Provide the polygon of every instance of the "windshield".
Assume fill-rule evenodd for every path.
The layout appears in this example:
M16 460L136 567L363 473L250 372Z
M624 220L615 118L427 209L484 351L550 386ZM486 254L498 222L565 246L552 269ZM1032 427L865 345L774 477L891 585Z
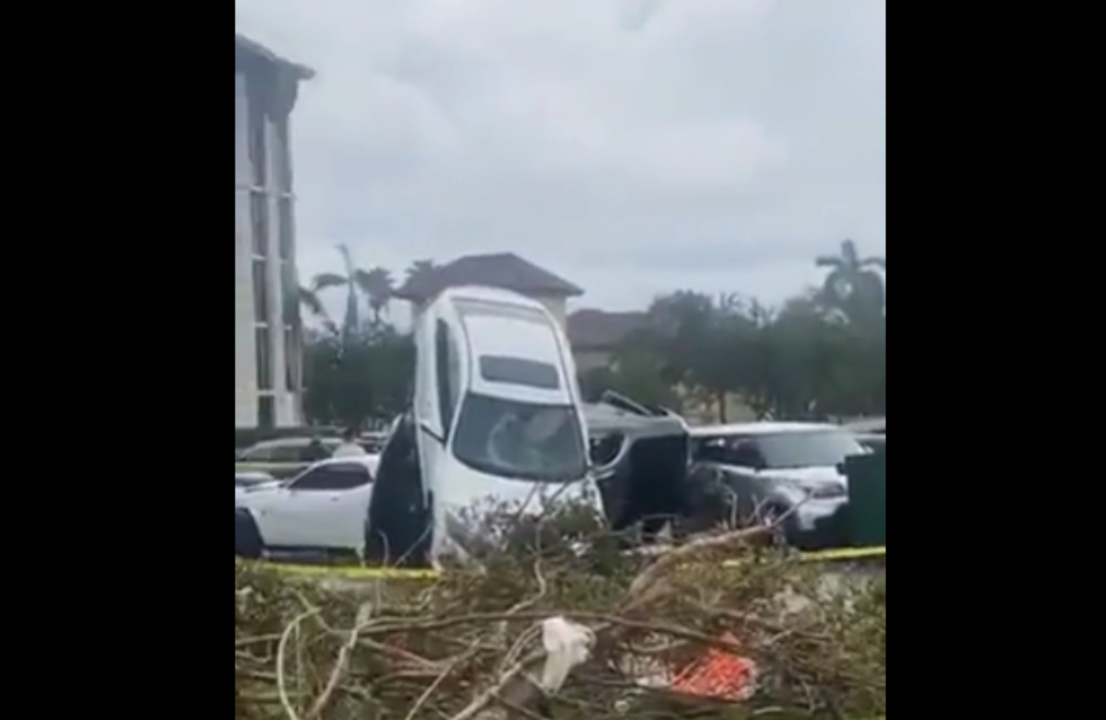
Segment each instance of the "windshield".
M867 450L860 444L852 434L840 431L807 431L761 435L756 439L767 469L777 469L807 467L831 467L843 462L849 455L866 454Z
M464 396L452 443L453 454L460 462L479 471L504 477L542 482L567 482L583 478L587 471L587 451L584 445L581 421L574 407L566 405L541 405L510 400L469 392Z

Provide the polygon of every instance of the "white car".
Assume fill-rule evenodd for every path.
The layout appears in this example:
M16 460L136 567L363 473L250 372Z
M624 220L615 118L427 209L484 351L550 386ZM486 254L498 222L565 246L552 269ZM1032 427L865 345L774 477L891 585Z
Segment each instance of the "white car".
M363 543L365 522L379 458L375 454L327 459L314 464L291 480L261 484L236 490L236 555L255 557L268 554L288 554L309 552L332 554L358 553Z
M444 290L419 313L414 330L417 347L414 400L410 420L397 427L384 453L369 524L368 554L373 558L405 556L436 561L450 555L464 559L485 545L487 526L481 522L495 505L514 518L520 512L537 516L553 504L589 497L600 507L598 488L590 475L587 434L573 356L561 326L541 303L509 291L480 287L457 287ZM386 547L377 548L378 537Z
M759 422L691 428L694 464L689 473L689 480L694 487L724 487L741 519L787 516L786 529L796 538L813 533L847 501L847 479L841 469L847 457L870 453L857 439L854 434L836 425L800 422Z

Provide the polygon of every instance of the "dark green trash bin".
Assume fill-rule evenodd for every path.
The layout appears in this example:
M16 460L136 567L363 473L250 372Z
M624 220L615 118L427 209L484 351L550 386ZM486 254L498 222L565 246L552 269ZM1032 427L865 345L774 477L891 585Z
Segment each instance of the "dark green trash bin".
M845 469L848 480L849 501L847 514L851 545L861 547L886 545L886 451L867 455L852 456L846 460Z

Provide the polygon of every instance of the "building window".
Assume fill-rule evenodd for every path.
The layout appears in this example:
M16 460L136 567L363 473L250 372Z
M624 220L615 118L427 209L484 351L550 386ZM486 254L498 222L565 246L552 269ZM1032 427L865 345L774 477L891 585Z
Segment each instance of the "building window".
M284 300L282 308L282 323L287 326L298 326L300 322L300 302L298 280L292 262L282 262L281 267L281 287Z
M270 319L270 314L268 270L268 261L262 258L254 258L252 265L252 280L254 304L254 313L255 321L259 323L268 323Z
M283 193L290 193L292 188L291 153L288 128L289 122L286 115L274 123L274 151L275 177L278 190Z
M270 339L270 331L268 325L258 325L255 329L256 377L258 391L273 391L272 365L272 357Z
M263 394L258 397L258 426L263 429L272 429L276 427L275 407L274 396L271 394Z
M285 325L283 333L284 339L285 365L285 389L294 393L298 388L299 384L298 379L300 363L300 358L296 333L294 327L290 325Z
M260 257L269 257L268 245L269 237L269 209L266 194L254 190L250 195L250 214L253 248L254 255Z
M279 244L279 255L282 260L291 260L294 250L293 222L294 224L292 201L292 197L282 196L278 202L278 216L279 226L278 230Z
M248 148L250 163L252 172L251 179L253 186L260 188L266 187L266 183L268 165L267 146L265 135L265 99L258 83L254 82L248 85Z

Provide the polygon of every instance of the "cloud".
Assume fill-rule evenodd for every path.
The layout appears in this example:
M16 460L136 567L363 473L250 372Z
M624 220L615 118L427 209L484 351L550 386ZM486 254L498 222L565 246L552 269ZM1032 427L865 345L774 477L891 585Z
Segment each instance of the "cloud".
M398 275L413 260L428 257L444 261L466 253L512 250L585 287L582 304L619 308L643 304L656 292L683 287L735 291L777 300L819 279L812 258L852 236L866 254L885 253L885 5L883 0L819 3L800 0L530 0L326 0L236 0L236 29L319 71L302 89L293 124L301 263L305 276L336 264L335 242L347 242L362 265L387 265Z

